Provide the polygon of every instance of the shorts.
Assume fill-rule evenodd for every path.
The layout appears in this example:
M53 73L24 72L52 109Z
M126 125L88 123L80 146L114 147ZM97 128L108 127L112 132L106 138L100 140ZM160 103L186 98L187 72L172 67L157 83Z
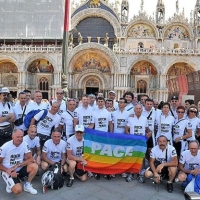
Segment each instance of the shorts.
M178 143L173 142L173 145L176 150L178 158L179 157L180 157L182 147L182 143L180 142L176 142Z
M147 150L149 148L153 148L154 147L153 142L153 137L152 136L148 139L147 144Z
M26 177L28 177L29 172L28 174L27 170L27 166L23 166L17 173L18 173L18 177L16 178L14 178L10 176L9 175L8 173L4 172L1 173L2 177L6 183L8 187L9 186L11 188L16 184L21 182L20 180Z
M88 172L81 169L78 169L77 167L78 161L75 168L75 171L76 175L81 176L82 176Z
M38 136L40 140L40 144L41 150L43 147L45 142L49 139L51 139L51 137L49 136L38 133Z
M163 170L162 168L161 173L158 173L162 176L160 177L166 177L167 176L168 178L169 170L168 172L168 167L163 167ZM150 167L149 170L150 171L153 173Z

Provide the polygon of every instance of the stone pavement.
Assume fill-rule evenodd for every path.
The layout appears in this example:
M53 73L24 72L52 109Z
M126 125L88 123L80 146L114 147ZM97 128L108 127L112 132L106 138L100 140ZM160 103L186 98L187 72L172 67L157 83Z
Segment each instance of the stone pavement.
M24 192L17 196L10 194L6 193L5 188L5 184L2 178L0 176L0 200L52 200L113 200L184 200L183 192L181 189L181 183L174 183L174 192L169 194L166 190L166 183L165 179L160 185L158 192L151 180L146 180L145 183L140 183L136 180L127 183L119 174L116 178L112 178L112 180L107 180L101 176L101 180L95 180L93 177L88 179L85 183L81 182L76 178L73 185L70 189L65 186L59 190L52 190L48 189L46 194L43 194L40 180L41 176L34 179L33 184L34 188L38 189L38 195L32 195L28 193Z

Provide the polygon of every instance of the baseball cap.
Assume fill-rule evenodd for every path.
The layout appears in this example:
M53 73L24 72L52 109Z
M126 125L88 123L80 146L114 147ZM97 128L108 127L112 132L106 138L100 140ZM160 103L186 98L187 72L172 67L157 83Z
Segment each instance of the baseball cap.
M76 133L77 131L84 132L84 126L82 125L76 125L75 128Z
M93 94L89 94L88 97L92 97L94 98L97 97Z
M172 96L171 100L178 100L178 97L176 96Z
M115 91L109 91L108 95L109 94L111 93L116 94Z
M7 87L3 87L2 89L1 87L0 93L10 93L10 91Z

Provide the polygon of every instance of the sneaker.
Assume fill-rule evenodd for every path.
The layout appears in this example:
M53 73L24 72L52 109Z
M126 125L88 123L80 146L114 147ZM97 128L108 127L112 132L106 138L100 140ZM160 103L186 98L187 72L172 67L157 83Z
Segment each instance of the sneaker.
M96 180L100 180L100 174L95 174L94 176Z
M110 178L115 178L117 176L114 174L109 175L112 177Z
M32 184L31 184L28 186L27 187L24 183L24 191L29 192L31 194L37 194L37 190L32 187Z
M6 186L6 192L8 193L12 193L12 191L10 187L8 186Z
M88 177L93 177L94 176L92 172L88 172Z
M137 179L140 183L144 183L144 176L143 175L139 175Z
M133 178L132 174L130 174L126 177L125 181L126 179L126 182L130 182L134 179Z
M122 178L126 178L127 177L127 173L122 173L121 177L122 175Z
M67 187L71 187L73 185L74 179L75 178L70 178L66 185Z
M111 180L111 175L104 175L104 178L108 180Z
M167 191L170 193L174 192L173 191L173 184L171 183L167 183Z

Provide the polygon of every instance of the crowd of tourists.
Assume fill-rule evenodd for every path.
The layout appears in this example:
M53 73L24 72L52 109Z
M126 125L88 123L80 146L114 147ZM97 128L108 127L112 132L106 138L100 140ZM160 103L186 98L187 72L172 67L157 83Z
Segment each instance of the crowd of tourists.
M173 182L181 181L183 191L191 181L194 178L200 174L200 152L199 148L200 132L200 121L199 117L200 103L195 104L194 100L188 98L182 106L177 96L173 96L170 102L159 102L155 99L151 99L148 95L141 95L138 101L137 94L130 92L125 92L122 98L116 99L116 92L111 90L108 94L108 98L104 98L103 93L83 95L80 99L76 98L64 98L64 91L58 88L56 92L56 97L48 101L42 101L42 91L37 91L33 94L28 90L18 93L18 101L12 102L9 88L5 87L0 89L0 169L2 177L6 184L6 192L17 194L21 193L23 190L32 194L37 194L37 190L32 186L31 182L35 176L40 175L42 179L43 187L43 192L45 192L51 181L52 177L50 172L53 167L58 166L61 176L68 176L66 186L71 187L74 182L74 177L76 177L81 181L86 181L89 176L99 180L101 176L109 180L115 177L115 174L99 174L83 170L78 168L77 164L87 165L87 161L84 159L83 150L84 132L86 128L105 132L109 132L117 134L130 134L147 137L147 151L139 174L129 173L125 171L121 176L128 182L136 178L140 182L144 182L144 178L151 178L156 184L160 184L163 178L167 178L167 191L170 193L174 191ZM25 179L24 186L21 185Z

